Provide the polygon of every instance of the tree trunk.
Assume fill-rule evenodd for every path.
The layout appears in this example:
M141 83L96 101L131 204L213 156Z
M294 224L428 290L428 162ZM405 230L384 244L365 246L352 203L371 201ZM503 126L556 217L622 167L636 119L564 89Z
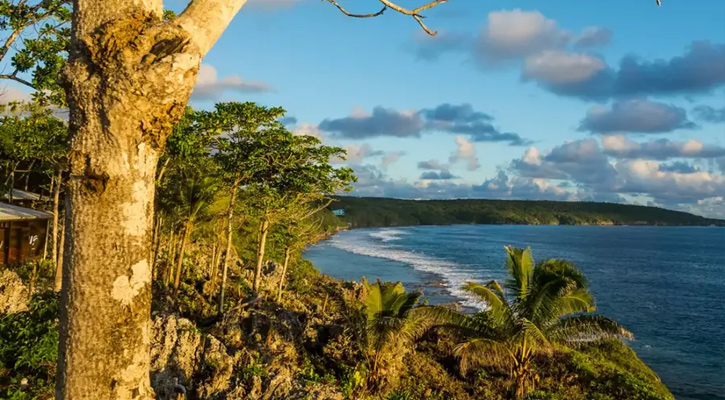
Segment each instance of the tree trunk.
M156 219L153 241L153 246L152 262L151 262L153 273L153 277L154 281L157 278L158 270L156 263L158 256L159 249L161 240L160 237L160 229L163 224L163 215L160 213Z
M226 250L224 254L224 260L222 272L222 278L220 287L219 302L218 308L219 314L223 314L224 304L224 294L231 254L231 250L233 230L233 223L234 209L236 198L239 182L237 179L231 189L230 202L227 215L227 227Z
M10 174L10 179L8 195L8 202L9 204L13 204L13 193L15 182L15 172L13 169Z
M254 277L253 286L253 293L258 294L261 281L261 273L266 247L266 241L267 235L269 231L269 224L268 219L264 218L260 224L259 235L259 240L257 252L257 260Z
M290 256L291 251L290 247L285 247L285 257L282 271L279 283L277 297L278 304L281 300L284 285Z
M174 284L174 293L178 292L180 284L185 253L186 247L192 228L193 220L188 220L185 226L184 234L182 238L181 243L176 269L176 274Z
M69 126L71 141L67 220L68 250L64 261L56 400L151 400L154 396L150 383L150 336L149 329L152 273L150 263L155 181L157 162L173 126L181 117L194 85L201 60L246 0L192 0L182 14L172 21L163 22L163 0L74 0L69 58L61 78L70 111Z
M51 235L53 239L52 246L52 259L56 267L55 282L54 286L56 290L56 292L60 290L62 275L62 266L60 269L58 265L62 265L62 260L58 261L59 239L58 231L59 215L59 207L61 187L62 171L58 166L54 179L53 210L53 217Z
M57 260L55 260L56 264L56 272L54 286L54 291L59 293L62 289L62 282L64 258L64 252L66 232L67 229L66 226L67 219L65 213L64 215L62 229L61 229L59 242L58 247L59 248Z

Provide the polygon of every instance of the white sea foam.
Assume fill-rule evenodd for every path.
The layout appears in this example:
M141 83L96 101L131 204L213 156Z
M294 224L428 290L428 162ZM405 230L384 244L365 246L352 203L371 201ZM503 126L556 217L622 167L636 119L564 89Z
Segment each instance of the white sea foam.
M478 280L474 270L467 268L463 265L448 261L434 258L421 253L417 253L396 248L385 243L395 239L399 234L407 232L387 230L374 233L368 236L383 240L382 243L355 237L349 237L343 238L335 237L329 242L333 247L356 254L390 260L406 264L419 271L440 276L445 286L444 289L451 295L461 300L463 306L480 308L484 305L465 292L461 288L466 282Z
M387 242L399 240L401 239L401 235L407 234L408 232L400 230L390 229L384 229L386 230L381 230L370 234L369 236L372 238L377 239L383 242Z

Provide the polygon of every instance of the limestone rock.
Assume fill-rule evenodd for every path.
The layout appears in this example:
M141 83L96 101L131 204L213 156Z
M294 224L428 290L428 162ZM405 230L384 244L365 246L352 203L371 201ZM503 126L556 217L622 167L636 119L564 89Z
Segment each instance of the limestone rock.
M5 269L0 275L0 315L5 314L9 314L23 312L28 310L29 293L27 288L17 274L9 269Z

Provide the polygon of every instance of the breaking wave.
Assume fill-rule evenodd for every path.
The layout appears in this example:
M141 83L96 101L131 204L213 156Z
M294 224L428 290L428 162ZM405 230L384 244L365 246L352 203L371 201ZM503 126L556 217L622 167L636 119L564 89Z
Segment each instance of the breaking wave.
M365 237L333 237L330 243L333 247L356 254L390 260L408 265L419 271L439 276L444 284L443 288L452 296L458 298L464 306L482 308L482 304L460 288L467 282L477 280L475 270L466 268L466 266L452 262L431 257L422 253L400 249L389 243L396 240L400 239L400 235L407 234L407 232L395 230L385 230L372 233Z

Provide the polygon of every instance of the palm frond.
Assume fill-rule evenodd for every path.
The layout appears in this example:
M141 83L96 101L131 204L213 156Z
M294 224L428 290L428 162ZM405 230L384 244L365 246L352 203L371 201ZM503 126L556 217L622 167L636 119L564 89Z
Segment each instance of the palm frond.
M633 334L615 321L609 318L599 315L582 315L564 318L547 330L547 335L552 341L563 344L574 344L599 341L612 338L625 339L633 339Z
M507 253L507 259L506 261L508 272L512 279L507 280L505 286L510 292L515 294L516 298L523 299L528 296L533 275L535 265L530 248L522 249L511 246L504 246Z

